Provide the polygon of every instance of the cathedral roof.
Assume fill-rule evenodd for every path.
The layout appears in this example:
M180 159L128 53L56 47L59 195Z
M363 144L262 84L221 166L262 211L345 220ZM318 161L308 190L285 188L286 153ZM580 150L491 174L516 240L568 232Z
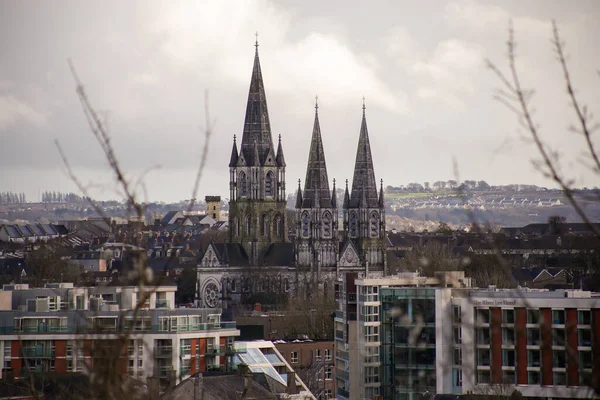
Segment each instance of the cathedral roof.
M327 171L318 115L318 104L315 104L315 115L311 142L308 162L304 189L303 196L302 208L310 208L318 206L325 208L331 207L331 194L329 188Z
M350 196L350 208L360 207L377 208L379 203L369 139L364 104L363 105L363 113L355 164L354 173L352 184L352 190Z
M258 52L258 44L256 44L256 49L252 74L249 91L240 153L243 153L246 160L246 164L250 166L261 165L269 150L273 148L269 118L266 99ZM256 142L257 152L254 148Z

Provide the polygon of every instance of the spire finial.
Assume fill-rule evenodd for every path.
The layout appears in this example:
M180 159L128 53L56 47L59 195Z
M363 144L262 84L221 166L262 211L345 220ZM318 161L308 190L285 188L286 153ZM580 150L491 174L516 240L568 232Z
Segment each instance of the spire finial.
M336 180L337 179L333 178L333 183L335 187Z
M383 186L383 179L381 179L380 181L381 183L382 188Z
M348 179L345 180L346 188L347 190L348 187Z
M279 142L281 142L281 134L278 135Z
M255 47L256 51L255 49L256 54L258 54L258 46L259 48L258 39L258 34L259 36L258 32L255 32Z
M234 143L236 142L236 134L233 135Z
M366 108L365 104L365 100L366 100L364 96L362 97L363 105L362 103L363 116L365 113Z
M316 94L315 99L315 109L317 113L318 111L318 107L319 109L318 102L318 97Z

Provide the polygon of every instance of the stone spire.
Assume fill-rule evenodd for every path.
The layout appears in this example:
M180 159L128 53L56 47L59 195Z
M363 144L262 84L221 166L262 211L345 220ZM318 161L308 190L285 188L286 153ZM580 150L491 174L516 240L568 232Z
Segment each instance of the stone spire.
M366 118L366 109L363 96L363 111L362 120L356 156L350 201L350 206L354 208L359 206L363 207L378 208L378 198L376 184L369 139Z
M280 167L285 167L286 165L282 148L281 139L281 135L279 135L279 140L276 158L277 165Z
M337 208L337 204L336 185L336 181L334 177L333 181L333 185L331 203L331 207L333 208Z
M234 139L233 144L230 161L229 166L231 168L236 167L238 160L238 153L236 141L236 135L234 135Z
M316 100L315 105L315 115L311 142L308 162L304 189L303 208L321 207L326 208L330 207L330 194L326 164L321 135L318 113L318 103Z
M302 204L303 200L302 196L301 183L300 178L298 181L298 186L296 199L296 203L295 207L298 209L302 208Z
M380 189L379 198L379 208L383 208L385 207L384 192L383 183L383 179L381 179Z
M348 208L350 204L350 197L348 187L348 180L346 179L345 193L344 196L343 208Z
M269 149L273 148L273 145L266 98L258 52L258 42L255 43L256 48L253 68L249 91L243 132L240 153L243 153L248 166L256 166L261 165L265 156ZM257 142L259 157L256 161L253 146Z

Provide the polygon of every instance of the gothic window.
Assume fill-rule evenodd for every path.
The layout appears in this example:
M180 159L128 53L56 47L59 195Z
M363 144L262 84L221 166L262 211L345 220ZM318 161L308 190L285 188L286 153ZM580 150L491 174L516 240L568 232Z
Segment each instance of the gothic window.
M236 280L234 279L232 279L230 283L230 288L231 292L235 292L236 290Z
M245 219L245 225L244 230L245 228L245 234L248 235L250 234L250 216L246 216Z
M355 212L351 212L349 216L349 225L350 237L354 237L358 236L358 225L357 216Z
M302 213L301 221L302 227L302 236L304 237L308 237L309 235L310 222L309 213L306 211Z
M277 214L275 218L274 224L275 236L279 239L283 239L283 222L282 218L280 214Z
M371 236L376 238L379 234L379 216L377 212L372 212L370 218L370 224Z
M234 237L238 237L240 234L240 222L238 217L236 216L234 219L234 225L233 227Z
M263 214L261 218L261 231L263 236L268 236L269 234L269 219L267 215L265 214Z
M246 175L242 170L239 175L238 181L238 185L240 192L240 196L247 196L247 186Z
M323 237L325 238L329 238L331 237L332 229L332 217L330 212L326 211L323 215Z
M265 196L273 196L273 172L271 171L269 171L266 176L265 181Z

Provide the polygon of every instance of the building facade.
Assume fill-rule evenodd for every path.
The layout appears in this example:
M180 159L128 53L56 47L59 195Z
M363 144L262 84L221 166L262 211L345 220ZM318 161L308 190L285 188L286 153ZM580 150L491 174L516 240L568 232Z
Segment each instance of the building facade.
M600 297L592 293L577 290L495 289L471 289L469 280L460 273L441 273L433 278L410 276L354 279L350 284L344 282L345 295L341 295L335 321L337 384L337 399L414 399L435 394L510 394L515 389L527 398L588 398L593 394L594 378L600 371ZM349 301L348 297L356 299L356 312Z
M95 363L102 363L102 351L107 350L104 346L116 343L116 339L127 329L131 329L127 348L110 348L111 353L117 353L119 367L123 372L142 380L152 377L163 378L179 382L192 374L225 367L228 352L232 347L235 337L240 335L234 322L221 322L221 309L204 309L176 308L174 303L176 286L149 287L147 293L140 292L139 287L123 286L75 287L68 283L48 284L43 288L29 288L27 284L5 285L0 294L0 361L2 365L2 376L9 373L20 379L34 372L91 372ZM134 308L143 298L145 303L134 316Z

